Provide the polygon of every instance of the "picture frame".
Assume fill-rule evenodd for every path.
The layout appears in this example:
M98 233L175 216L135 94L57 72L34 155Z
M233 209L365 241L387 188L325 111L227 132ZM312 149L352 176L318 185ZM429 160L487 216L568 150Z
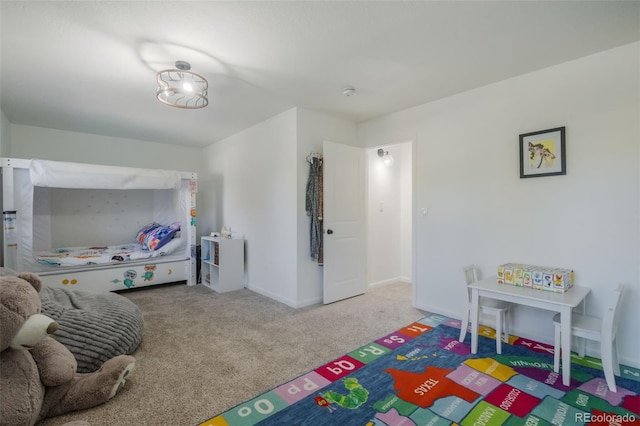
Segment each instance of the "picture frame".
M520 178L538 177L560 175L566 175L566 127L558 127L550 129L522 134L519 135L519 150Z

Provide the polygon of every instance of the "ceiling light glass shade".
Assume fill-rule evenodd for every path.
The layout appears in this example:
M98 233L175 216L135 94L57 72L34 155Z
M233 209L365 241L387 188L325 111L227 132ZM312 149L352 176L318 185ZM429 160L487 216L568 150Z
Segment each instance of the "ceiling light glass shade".
M378 156L383 159L382 160L383 164L387 167L391 167L394 163L394 159L388 152L383 149L378 149L377 152Z
M176 61L176 69L169 69L158 72L157 77L158 86L156 95L158 100L167 105L174 107L188 109L198 109L208 106L208 83L206 79L200 75L190 71L190 64L183 61Z

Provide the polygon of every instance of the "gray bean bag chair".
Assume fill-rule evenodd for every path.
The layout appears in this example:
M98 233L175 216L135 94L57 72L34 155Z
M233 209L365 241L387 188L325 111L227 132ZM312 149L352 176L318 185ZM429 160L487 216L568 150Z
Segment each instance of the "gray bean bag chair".
M42 304L42 314L47 315L59 323L59 329L51 336L64 345L72 352L78 363L78 372L83 373L95 371L107 360L122 354L132 354L142 341L144 323L141 311L131 300L114 293L95 294L81 291L58 288L43 287L40 296Z

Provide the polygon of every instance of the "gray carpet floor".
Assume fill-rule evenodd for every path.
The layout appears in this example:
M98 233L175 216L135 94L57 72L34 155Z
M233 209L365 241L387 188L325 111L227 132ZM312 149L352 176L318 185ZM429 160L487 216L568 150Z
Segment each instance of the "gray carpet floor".
M415 321L427 314L412 307L410 284L396 283L373 288L364 295L327 305L318 305L300 309L294 309L246 289L224 294L218 294L201 285L190 287L179 285L153 287L122 294L141 307L145 322L143 341L134 354L136 358L136 369L118 395L107 403L95 408L44 420L40 426L55 426L73 422L96 426L125 425L196 425L228 409Z

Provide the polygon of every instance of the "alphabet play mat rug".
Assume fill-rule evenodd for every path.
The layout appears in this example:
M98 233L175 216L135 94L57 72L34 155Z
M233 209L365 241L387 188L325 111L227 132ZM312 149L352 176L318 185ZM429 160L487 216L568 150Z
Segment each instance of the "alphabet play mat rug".
M629 425L640 425L640 370L621 365L621 376L616 376L617 392L608 391L599 359L573 357L570 386L563 386L561 375L553 372L553 346L513 336L498 356L495 351L495 331L487 327L481 328L477 355L470 354L470 333L463 343L458 342L460 321L436 315L429 315L421 320L355 350L291 381L241 404L203 423L207 426L238 425L343 425L347 426L476 425Z

